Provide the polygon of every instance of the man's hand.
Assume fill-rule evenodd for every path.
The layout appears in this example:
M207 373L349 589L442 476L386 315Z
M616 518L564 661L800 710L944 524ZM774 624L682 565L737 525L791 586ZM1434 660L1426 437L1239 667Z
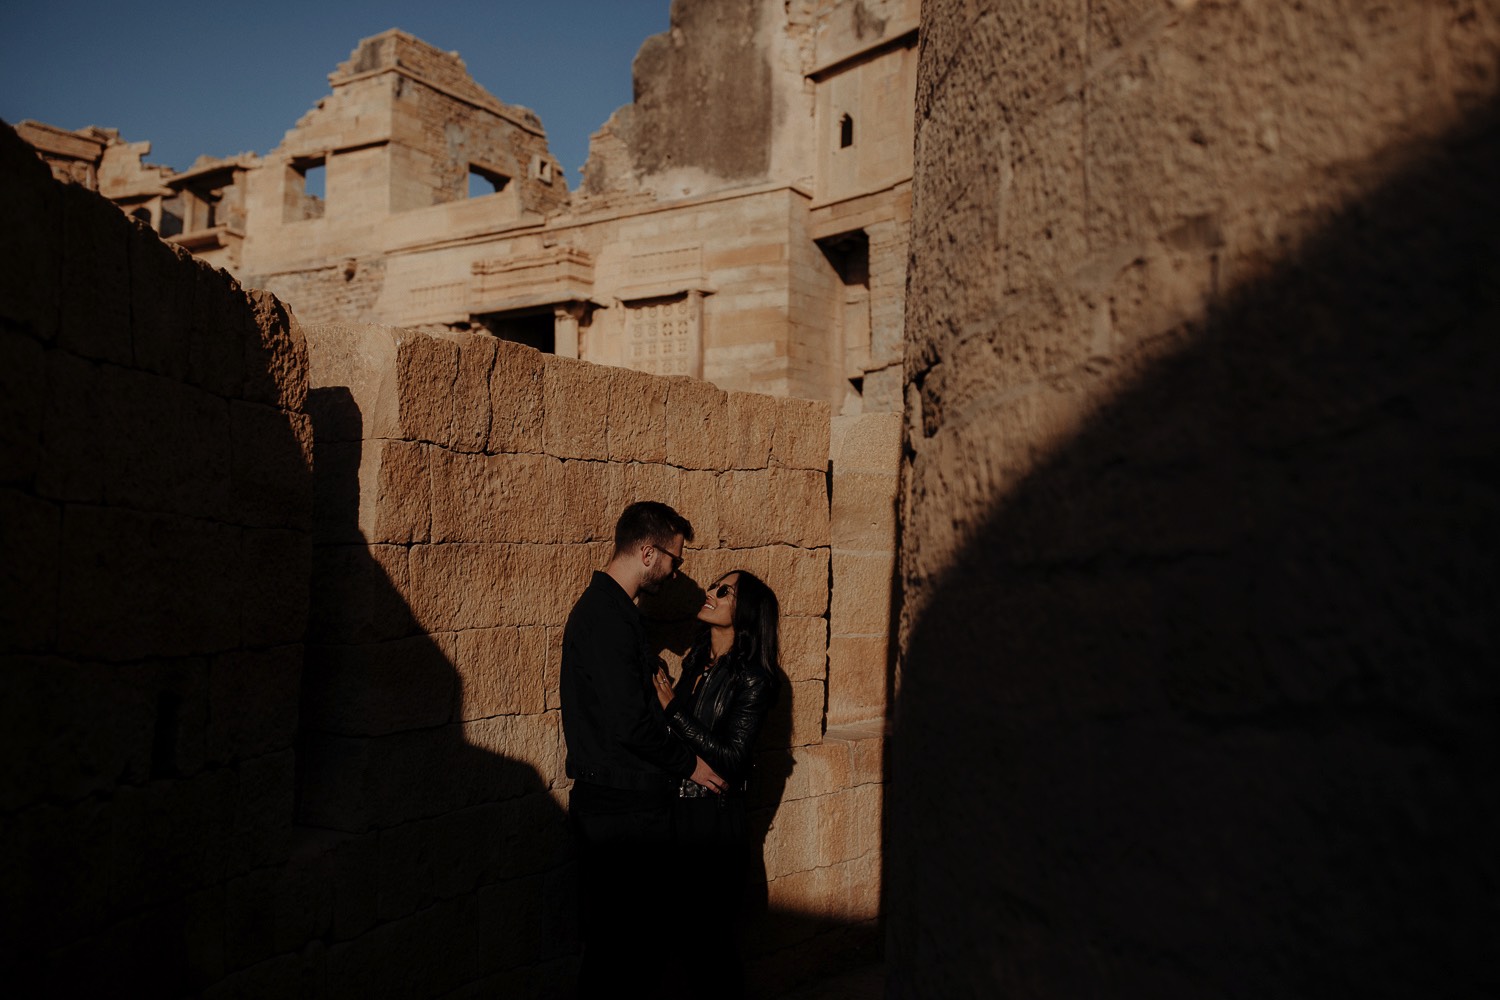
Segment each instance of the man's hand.
M726 786L724 779L719 775L700 757L695 757L696 765L691 777L692 781L716 794L722 793Z

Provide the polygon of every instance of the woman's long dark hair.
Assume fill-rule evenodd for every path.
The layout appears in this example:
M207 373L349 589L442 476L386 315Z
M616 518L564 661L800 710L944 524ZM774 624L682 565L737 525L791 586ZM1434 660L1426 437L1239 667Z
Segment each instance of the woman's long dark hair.
M779 653L779 603L772 589L755 575L745 570L731 570L719 576L719 580L738 573L735 589L736 604L732 622L734 637L729 653L724 658L725 664L734 670L753 670L765 673L773 682L780 676ZM711 630L706 630L701 638L695 643L685 659L685 663L699 669L708 660Z

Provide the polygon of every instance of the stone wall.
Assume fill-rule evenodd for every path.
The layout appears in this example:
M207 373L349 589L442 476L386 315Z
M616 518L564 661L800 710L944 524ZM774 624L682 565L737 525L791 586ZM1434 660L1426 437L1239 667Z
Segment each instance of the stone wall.
M830 511L832 559L829 662L828 722L831 727L860 727L885 721L892 649L892 624L900 601L894 584L898 545L897 474L901 459L902 418L898 412L833 418Z
M299 308L297 315L309 325L350 321L350 317L367 316L385 292L389 260L377 257L358 259L351 258L337 265L247 278L284 301L298 301L306 304Z
M826 5L820 15L810 77L815 83L817 117L815 196L820 203L836 203L908 182L911 176L913 123L911 98L916 70L920 0L859 0L853 3Z
M608 561L614 520L629 501L654 497L678 507L696 526L682 580L645 604L661 653L675 668L690 639L702 588L731 568L747 568L768 581L782 599L785 688L761 745L755 830L769 888L758 914L752 952L762 981L781 982L807 972L806 946L829 932L869 927L878 909L880 727L825 740L829 588L828 415L823 404L721 391L702 382L589 365L480 335L438 337L390 328L325 326L311 329L319 501L312 637L303 720L301 821L344 832L379 856L382 929L427 922L432 907L473 913L476 893L488 900L469 939L495 982L563 982L573 961L572 896L564 819L567 787L557 694L562 625L592 571ZM369 955L376 980L405 971L412 956L377 948ZM485 952L490 937L518 939ZM511 926L515 914L527 914L525 933Z
M311 425L303 414L307 359L299 327L272 296L239 288L231 279L167 245L91 191L54 183L29 148L5 127L0 130L0 408L0 707L5 743L0 791L0 961L14 990L91 983L114 992L199 988L260 957L272 931L260 904L291 856L294 755L311 549Z
M888 911L893 996L1481 996L1496 986L1485 952L1496 933L1497 743L1496 606L1497 315L1500 10L1493 2L1389 5L932 1L924 5L906 362L909 415L901 577L906 602L892 746Z
M869 225L871 337L870 360L863 378L863 408L865 412L901 413L903 409L903 387L902 370L906 283L906 268L901 264L909 253L909 217Z

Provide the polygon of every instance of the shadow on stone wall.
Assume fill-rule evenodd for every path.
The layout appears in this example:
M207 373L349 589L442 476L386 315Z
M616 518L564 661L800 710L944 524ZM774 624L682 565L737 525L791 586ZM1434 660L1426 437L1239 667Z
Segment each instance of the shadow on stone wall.
M570 996L577 962L576 885L566 818L535 767L472 743L461 720L461 673L437 638L422 634L402 593L359 530L359 464L367 442L357 402L347 387L311 389L307 406L314 428L315 495L312 603L298 746L297 816L319 880L331 886L334 906L314 932L328 943L306 953L302 973L320 996L395 997L504 993L529 996ZM791 749L794 686L784 681L780 698L761 736L751 825L753 860L746 915L749 974L756 995L770 995L821 970L824 961L868 958L878 932L872 922L850 925L821 913L771 907L766 896L765 841L794 763ZM681 656L701 626L694 619L704 589L686 574L644 606L656 648ZM716 941L729 930L705 927L700 912L684 904L679 926L664 930L663 941ZM691 900L691 873L684 872L672 890Z
M567 994L577 945L574 927L574 882L565 817L534 766L473 744L467 735L486 732L491 720L464 720L464 694L458 671L436 639L421 633L401 593L365 543L358 526L362 418L348 388L326 387L310 391L308 405L315 436L315 539L309 636L298 745L297 816L304 829L329 831L308 836L345 856L335 880L335 911L325 933L332 941L322 962L320 996L403 997L444 995L461 988L544 996ZM347 910L337 905L346 895L355 902Z
M1107 997L1488 995L1500 982L1489 953L1500 929L1500 797L1496 610L1500 528L1500 133L1494 110L1334 218L1294 256L1267 264L1265 279L1224 296L1176 354L1153 366L997 506L930 596L909 634L895 726L888 848L893 994Z
M273 875L288 861L296 710L306 612L311 495L303 401L305 356L300 333L277 303L169 245L90 190L56 182L31 148L0 123L0 546L0 976L12 994L183 995L276 953L266 921Z

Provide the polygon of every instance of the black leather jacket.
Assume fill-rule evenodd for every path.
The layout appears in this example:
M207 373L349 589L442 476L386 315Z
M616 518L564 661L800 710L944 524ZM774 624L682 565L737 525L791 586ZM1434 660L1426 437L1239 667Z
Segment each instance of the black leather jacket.
M762 725L776 698L776 680L760 669L722 663L712 668L695 693L691 687L697 671L686 671L666 712L670 727L729 784L729 793L744 792L751 768L754 743ZM684 781L682 794L688 797L711 794L689 781Z

